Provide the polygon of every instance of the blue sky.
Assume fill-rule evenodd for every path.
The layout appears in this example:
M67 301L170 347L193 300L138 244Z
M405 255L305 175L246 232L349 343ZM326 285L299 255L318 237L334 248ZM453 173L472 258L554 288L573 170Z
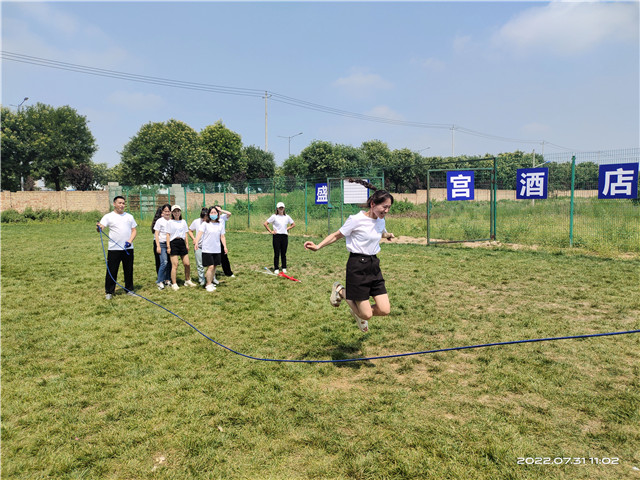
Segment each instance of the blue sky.
M252 96L171 87L62 70L2 58L2 104L9 105L40 102L56 106L69 105L85 116L100 148L92 160L113 166L119 162L119 152L145 122L179 119L198 131L219 120L242 137L243 144L265 148L265 103L263 90L277 95L267 100L268 147L279 165L286 159L291 135L291 154L297 154L314 139L356 146L374 138L386 142L391 149L408 148L424 155L493 154L517 150L542 152L591 151L640 146L639 2L244 2L2 2L2 51L15 54L150 77L251 90ZM326 108L400 122L393 124L326 113ZM322 106L321 111L283 103L284 96Z

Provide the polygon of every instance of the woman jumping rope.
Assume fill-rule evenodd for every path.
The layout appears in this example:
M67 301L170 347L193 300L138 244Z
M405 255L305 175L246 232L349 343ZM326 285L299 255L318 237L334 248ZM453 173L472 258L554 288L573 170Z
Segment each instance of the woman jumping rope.
M345 298L360 330L364 332L368 332L368 321L373 316L387 316L390 312L390 304L385 284L376 255L380 250L380 238L390 239L395 238L393 234L386 231L384 219L394 201L393 196L385 190L377 190L375 186L363 180L349 178L350 183L358 183L375 191L367 200L368 211L362 211L355 215L351 215L340 229L324 238L318 245L310 241L303 243L306 249L316 251L345 237L347 249L350 253L346 268L346 288L339 282L334 282L330 298L331 304L337 308ZM369 302L369 297L373 297L374 303Z

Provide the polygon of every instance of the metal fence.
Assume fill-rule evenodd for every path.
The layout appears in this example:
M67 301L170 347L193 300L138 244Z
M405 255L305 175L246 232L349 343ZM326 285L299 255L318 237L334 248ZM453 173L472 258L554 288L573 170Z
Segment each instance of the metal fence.
M595 251L604 250L640 252L640 205L637 200L626 199L604 200L598 198L598 169L600 165L623 163L640 164L640 148L618 150L538 155L526 154L515 164L513 158L497 157L495 167L491 170L493 158L471 159L433 159L421 174L423 186L430 182L429 189L400 194L393 191L396 201L387 222L388 230L396 234L427 238L432 244L441 241L468 241L489 238L505 243L559 247L583 247ZM278 202L284 202L288 213L299 226L292 232L321 236L338 229L348 215L356 212L359 206L344 201L343 180L350 175L332 177L287 178L282 177L244 181L175 185L134 186L110 186L109 198L119 194L126 197L128 210L143 221L151 221L157 207L165 203L180 205L188 222L200 215L201 208L217 204L233 213L227 225L230 230L263 231L263 222L273 213ZM476 173L476 196L473 201L447 202L443 180L447 169L462 169L470 166L481 167ZM548 198L537 200L516 200L517 169L541 165L548 169ZM367 179L379 187L385 186L385 173L381 169L358 173L357 177ZM327 184L329 193L328 204L316 204L316 184ZM429 169L442 171L427 179ZM427 214L431 215L431 225L427 225Z

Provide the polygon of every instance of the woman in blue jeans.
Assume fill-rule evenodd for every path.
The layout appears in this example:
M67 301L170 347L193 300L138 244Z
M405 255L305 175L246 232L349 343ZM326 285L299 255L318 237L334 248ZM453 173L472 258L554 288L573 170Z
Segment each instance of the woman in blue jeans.
M153 227L156 247L156 253L159 255L160 261L156 283L159 290L163 290L166 285L171 285L171 265L169 259L170 247L166 242L167 226L171 216L171 205L167 204L162 206L162 216L156 220Z

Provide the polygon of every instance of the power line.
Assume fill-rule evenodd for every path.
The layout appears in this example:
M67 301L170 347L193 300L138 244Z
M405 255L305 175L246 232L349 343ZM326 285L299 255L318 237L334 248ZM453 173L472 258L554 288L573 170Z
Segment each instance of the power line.
M449 124L408 121L363 114L330 107L319 104L298 99L262 89L255 89L225 86L208 84L135 74L93 67L10 52L2 50L1 55L3 59L33 65L91 75L162 86L214 93L259 98L264 98L267 94L273 101L301 108L338 116L360 120L399 126L432 129L446 129L477 137L507 142L549 145L569 151L574 150L543 140L532 140L518 139L488 134L463 127Z

